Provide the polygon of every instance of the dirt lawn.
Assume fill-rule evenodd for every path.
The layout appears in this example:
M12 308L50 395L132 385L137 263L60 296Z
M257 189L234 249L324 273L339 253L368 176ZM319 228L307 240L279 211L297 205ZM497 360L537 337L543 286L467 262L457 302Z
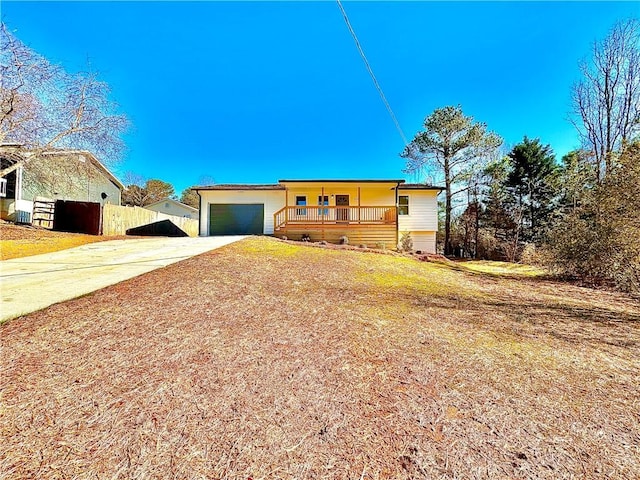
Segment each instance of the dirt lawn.
M3 478L288 478L386 479L391 478L599 478L640 479L640 304L629 297L542 280L509 269L509 278L467 269L388 255L297 246L267 238L252 238L1 325L0 471Z

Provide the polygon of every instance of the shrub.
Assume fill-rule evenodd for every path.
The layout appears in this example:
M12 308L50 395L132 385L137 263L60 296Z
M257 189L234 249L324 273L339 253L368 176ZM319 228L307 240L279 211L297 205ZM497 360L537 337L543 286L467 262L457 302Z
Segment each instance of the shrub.
M413 242L411 236L409 232L404 232L401 237L400 241L399 250L405 252L409 252L413 251Z
M637 186L640 182L640 143L634 143L625 149L601 183L595 186L586 201L580 203L562 216L555 225L548 240L549 266L558 273L578 278L587 283L603 283L628 292L640 292L640 208L640 196L636 194Z
M546 258L544 249L537 247L534 243L529 243L524 246L520 257L520 261L525 264L539 266L546 265L548 261Z

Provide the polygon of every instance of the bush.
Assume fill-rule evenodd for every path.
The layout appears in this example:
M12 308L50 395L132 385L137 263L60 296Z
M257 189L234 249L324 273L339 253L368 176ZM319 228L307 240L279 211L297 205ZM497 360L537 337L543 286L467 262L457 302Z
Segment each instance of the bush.
M635 193L640 182L640 144L636 143L628 147L617 160L615 168L611 169L603 181L593 189L593 196L561 217L554 227L548 240L549 266L558 273L574 277L591 284L606 284L627 292L640 292L640 197Z
M404 232L401 237L399 247L400 251L406 252L410 252L413 251L413 242L411 236L409 232Z
M532 243L527 243L524 247L520 256L520 261L525 264L532 265L540 266L547 265L548 261L546 257L546 253L543 249L538 247Z

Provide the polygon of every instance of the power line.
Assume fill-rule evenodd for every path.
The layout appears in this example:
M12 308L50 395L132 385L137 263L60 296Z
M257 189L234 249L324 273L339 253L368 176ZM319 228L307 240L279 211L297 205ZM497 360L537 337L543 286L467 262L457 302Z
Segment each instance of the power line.
M378 82L370 65L362 48L354 30L342 5L340 0L336 0L341 11L346 24L353 38L357 48L364 63L382 100L392 119L405 145L409 143L406 138L398 121L381 87Z

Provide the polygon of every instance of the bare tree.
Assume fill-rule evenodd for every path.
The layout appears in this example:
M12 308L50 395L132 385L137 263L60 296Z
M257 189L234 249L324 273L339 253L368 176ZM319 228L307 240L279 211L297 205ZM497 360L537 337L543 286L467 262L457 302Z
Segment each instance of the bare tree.
M584 78L574 85L572 95L574 117L572 121L580 133L585 148L592 153L599 182L611 170L615 152L619 152L638 133L640 126L640 26L637 20L631 19L616 24L603 42L594 42L592 62L583 61L580 66Z
M444 253L449 256L453 251L451 240L451 229L453 202L454 196L468 189L469 185L468 181L473 172L478 166L478 161L487 157L502 144L502 139L495 134L486 130L486 125L473 121L472 117L464 115L460 106L448 106L436 110L424 120L424 131L417 133L413 140L406 147L401 156L407 160L406 172L411 172L421 169L426 166L431 168L434 173L442 174L445 185L445 238Z
M124 183L126 186L122 194L122 204L130 206L137 206L142 207L150 203L149 200L149 193L145 186L147 179L138 174L131 172L125 172L123 179Z
M4 177L25 163L36 161L43 152L58 148L88 150L108 163L116 159L124 147L120 136L128 125L126 117L116 112L116 106L109 98L109 86L100 81L94 72L71 75L32 50L13 35L3 22L0 26L0 143L21 144L24 148L20 160L0 170L0 177Z

